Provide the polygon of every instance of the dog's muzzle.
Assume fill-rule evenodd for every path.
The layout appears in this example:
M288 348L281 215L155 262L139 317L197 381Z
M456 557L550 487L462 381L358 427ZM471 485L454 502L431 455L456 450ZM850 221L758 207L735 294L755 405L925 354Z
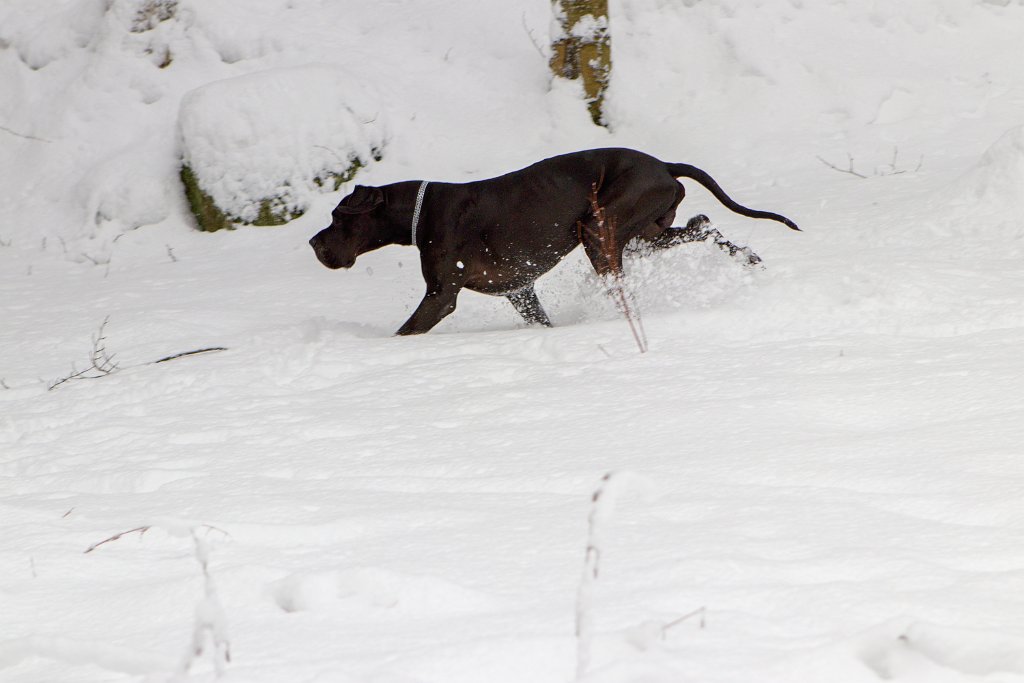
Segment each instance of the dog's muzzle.
M310 247L312 247L317 258L323 265L330 269L349 268L354 264L354 258L347 263L340 262L334 255L332 255L324 244L319 238L319 236L315 236L309 240Z

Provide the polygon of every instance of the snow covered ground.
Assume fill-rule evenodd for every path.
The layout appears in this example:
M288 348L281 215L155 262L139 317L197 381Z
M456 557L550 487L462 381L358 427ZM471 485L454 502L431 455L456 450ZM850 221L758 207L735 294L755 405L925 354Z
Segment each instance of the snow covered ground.
M595 127L568 87L551 88L541 53L550 21L549 3L278 0L178 0L172 18L138 26L143 0L6 0L0 10L0 681L22 683L211 681L320 683L599 682L959 683L1024 681L1024 357L1024 59L1024 2L967 1L613 0L614 69L607 130ZM307 244L346 189L311 197L307 214L284 227L197 233L178 186L178 112L184 94L217 79L325 63L346 72L387 121L382 159L363 170L359 183L485 178L567 150L620 144L707 169L740 203L793 217L805 232L730 214L692 182L679 221L699 212L764 258L765 270L748 270L712 247L691 244L628 267L651 347L644 356L577 253L538 283L555 329L525 328L506 301L463 292L456 312L424 337L391 337L423 294L416 253L389 246L336 273L319 266ZM50 385L87 364L103 320L104 343L120 370L103 378ZM600 575L580 593L592 496L610 471L597 513ZM162 357L209 346L228 349L152 365ZM302 102L270 98L277 121ZM574 636L580 603L589 637ZM194 656L194 637L210 645Z

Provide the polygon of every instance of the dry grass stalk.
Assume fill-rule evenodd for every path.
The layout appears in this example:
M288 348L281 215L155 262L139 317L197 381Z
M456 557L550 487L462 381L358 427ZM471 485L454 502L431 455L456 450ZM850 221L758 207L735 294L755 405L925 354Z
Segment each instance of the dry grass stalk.
M648 342L639 311L631 305L625 287L621 259L622 250L618 244L615 232L616 226L614 220L608 217L606 211L598 202L597 183L593 183L590 198L591 211L596 225L579 223L582 241L582 232L585 228L589 235L596 240L608 266L607 285L609 293L628 323L635 341L641 354L648 350Z

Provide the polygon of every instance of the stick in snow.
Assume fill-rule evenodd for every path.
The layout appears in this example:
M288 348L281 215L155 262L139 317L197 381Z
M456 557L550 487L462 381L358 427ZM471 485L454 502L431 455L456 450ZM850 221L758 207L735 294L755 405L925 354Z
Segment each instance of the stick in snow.
M188 356L211 352L224 351L228 349L225 347L207 347L209 348L204 348L180 353L165 357L155 361L151 361L149 364L154 364L161 363Z
M609 471L602 478L598 487L592 495L590 511L588 517L588 531L584 562L584 568L577 591L576 618L577 656L576 680L580 680L590 667L590 653L593 636L593 622L592 615L593 589L599 574L599 564L601 552L600 541L600 523L608 513L606 492L615 473Z

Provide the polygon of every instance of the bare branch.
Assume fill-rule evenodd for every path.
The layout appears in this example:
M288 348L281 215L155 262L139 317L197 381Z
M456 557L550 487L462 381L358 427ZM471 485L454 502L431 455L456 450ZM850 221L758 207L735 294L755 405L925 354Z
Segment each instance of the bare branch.
M133 533L139 533L140 536L145 534L151 527L147 525L121 532L92 545L84 551L84 554L88 554L104 544L118 540L124 536Z
M854 170L854 161L852 155L848 155L849 163L849 167L846 169L841 168L819 156L816 157L817 159L830 168L839 172L849 174L864 179L869 177Z
M701 607L693 611L665 624L662 628L662 637L666 635L668 630L696 616L700 616L699 628L703 630L706 626L706 607Z
M91 359L93 367L104 374L108 374L118 369L117 365L114 361L115 354L111 355L107 353L106 344L105 328L109 321L109 316L106 316L96 335L93 339L93 353Z
M52 390L68 381L80 379L96 379L113 373L120 369L114 359L117 354L108 354L106 346L105 328L109 321L109 316L106 316L98 331L92 338L93 347L90 357L90 366L82 370L76 370L74 364L68 375L51 383L47 390Z
M0 130L8 133L12 135L26 139L43 142L49 143L53 142L50 140L30 135L17 132L5 126L0 125Z
M84 554L88 554L103 545L117 540L129 534L136 533L143 535L153 527L150 525L145 525L125 531L116 534L92 545L84 551ZM230 534L224 530L214 526L205 524L194 526L189 529L191 535L196 539L196 529L204 529L208 532L215 531L220 533L230 538Z
M908 172L908 169L900 169L897 167L898 147L894 145L892 160L888 166L889 170L887 171L876 170L875 175L883 176L888 175L900 175ZM917 165L912 172L916 172L920 170L923 164L923 154L922 154Z
M116 361L117 354L107 352L105 329L110 317L106 316L98 331L92 338L92 350L89 361L89 366L79 371L73 363L70 372L65 376L50 383L48 390L52 390L68 381L83 379L97 379L114 373L122 369L121 365ZM152 361L125 367L140 367L144 365L157 364L189 356L212 352L225 351L227 347L207 347L174 354ZM8 388L0 379L0 386Z
M908 172L908 169L901 169L897 167L898 151L898 147L894 146L892 158L891 162L886 166L880 167L876 167L872 175L876 177L896 175L900 175ZM838 172L849 174L862 179L866 179L871 177L855 170L853 157L848 152L848 167L844 169L828 161L820 156L815 157L828 167ZM913 172L919 171L923 164L923 155L921 155L918 163Z
M158 360L150 362L146 364L154 364L161 363L188 356L211 352L224 351L228 349L225 347L210 347L179 353L165 357Z
M109 254L105 257L95 257L82 251L81 256L96 266L104 265L109 266L112 259L112 254Z

